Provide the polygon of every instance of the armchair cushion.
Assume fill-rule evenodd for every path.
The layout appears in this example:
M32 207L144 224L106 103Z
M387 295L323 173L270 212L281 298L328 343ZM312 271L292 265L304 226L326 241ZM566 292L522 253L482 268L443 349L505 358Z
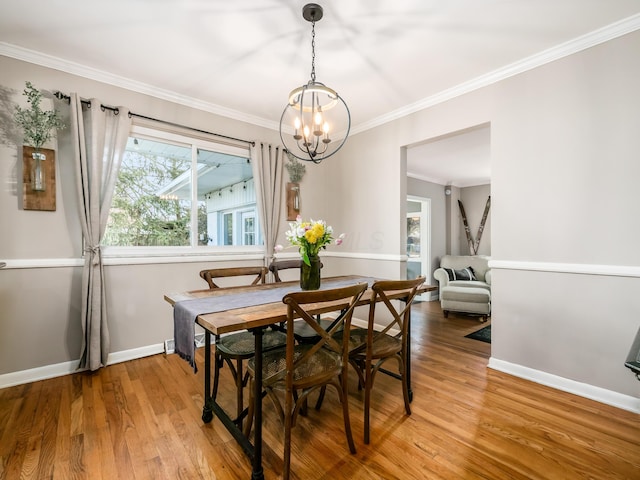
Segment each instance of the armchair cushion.
M470 265L469 267L459 270L448 268L443 268L448 275L450 281L460 280L463 281L473 281L477 280L473 269Z

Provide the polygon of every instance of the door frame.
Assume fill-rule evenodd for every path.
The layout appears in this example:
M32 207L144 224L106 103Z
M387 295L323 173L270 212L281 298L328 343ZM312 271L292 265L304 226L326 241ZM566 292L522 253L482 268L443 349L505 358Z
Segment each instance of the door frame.
M418 202L421 204L420 215L420 234L421 238L420 247L420 255L421 271L425 278L425 284L432 284L431 259L431 225L432 219L431 198L417 196L415 195L407 195L407 201ZM415 298L424 301L429 301L431 295L430 291ZM411 260L407 255L407 262L415 262L415 260ZM406 216L413 215L407 211ZM424 238L427 241L425 246Z

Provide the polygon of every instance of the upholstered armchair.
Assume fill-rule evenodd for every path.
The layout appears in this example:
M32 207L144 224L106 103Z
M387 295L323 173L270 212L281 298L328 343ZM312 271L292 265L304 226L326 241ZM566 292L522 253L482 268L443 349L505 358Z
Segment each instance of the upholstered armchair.
M446 255L441 258L440 268L435 270L434 277L439 283L439 296L444 316L448 317L450 311L460 312L470 314L480 315L482 321L486 321L491 311L491 271L488 264L491 257L480 255L462 255L458 256L452 255Z

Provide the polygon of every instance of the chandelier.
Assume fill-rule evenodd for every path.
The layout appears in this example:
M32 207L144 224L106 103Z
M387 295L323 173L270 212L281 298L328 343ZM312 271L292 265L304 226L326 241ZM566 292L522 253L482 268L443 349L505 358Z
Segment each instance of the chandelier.
M342 147L346 140L350 129L350 113L346 104L337 92L316 80L315 67L315 23L323 17L323 8L319 5L311 3L303 7L303 18L312 23L312 53L311 74L309 82L291 91L287 105L282 114L280 122L280 137L287 151L298 159L318 163L334 154Z

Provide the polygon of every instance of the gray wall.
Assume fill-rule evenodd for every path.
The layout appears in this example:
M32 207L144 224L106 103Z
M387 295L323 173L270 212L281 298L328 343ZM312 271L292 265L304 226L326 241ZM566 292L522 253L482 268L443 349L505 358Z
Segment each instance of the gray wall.
M49 91L76 92L83 98L98 98L107 105L125 105L133 112L238 138L276 143L278 136L276 131L221 117L202 111L73 75L0 56L0 186L0 260L9 264L0 273L0 375L67 363L72 372L80 356L82 333L79 316L81 307L82 235L79 223L68 130L59 134L56 151L57 207L55 212L26 211L19 208L21 191L21 148L11 118L14 103L27 104L21 94L27 79L38 88ZM183 261L139 259L143 264L136 264L136 260L108 260L105 270L112 353L131 351L132 356L157 351L164 341L173 337L171 309L162 296L168 292L202 288L205 284L198 276L198 270L214 265L210 257L190 257ZM262 263L262 252L235 257L221 257L218 266ZM61 112L67 112L64 102L55 101ZM49 109L53 104L47 99L43 107ZM13 377L0 385L13 382Z
M357 273L398 278L403 277L407 188L405 147L479 125L490 124L492 164L491 253L494 263L492 366L525 376L537 373L546 381L551 377L630 398L640 396L639 383L623 365L640 319L640 250L637 245L640 229L637 218L640 138L640 88L639 31L363 132L353 134L338 154L319 165L309 167L301 187L302 216L326 219L337 232L346 232L348 241L323 259L327 273ZM78 267L15 269L0 271L0 329L0 374L75 360L79 357ZM173 264L107 266L114 341L112 351L140 348L167 339L172 329L169 308L162 299L164 292L200 286L195 275L201 264L177 263ZM14 189L16 148L0 145L0 259L68 259L71 264L79 259L81 245L68 178L61 178L57 213L18 211ZM112 105L123 104L141 113L234 136L275 142L278 133L63 73L0 57L0 85L20 91L28 78L40 88L78 91L83 97L99 96Z
M358 200L357 209L342 209L345 222L366 237L381 229L385 253L401 253L401 243L392 237L404 215L405 191L394 183L404 176L402 148L486 123L491 125L492 198L491 217L491 254L494 266L492 366L548 383L562 383L585 394L584 386L592 387L596 397L606 396L602 391L619 393L623 402L639 396L639 383L623 364L639 324L640 296L630 293L640 291L640 249L636 248L640 227L636 219L640 196L635 184L640 176L640 144L639 85L640 75L640 32L635 32L351 137L335 161L322 166L337 175L338 169L348 165L347 179L365 175L350 185L349 196ZM640 402L632 401L630 407L640 411Z

